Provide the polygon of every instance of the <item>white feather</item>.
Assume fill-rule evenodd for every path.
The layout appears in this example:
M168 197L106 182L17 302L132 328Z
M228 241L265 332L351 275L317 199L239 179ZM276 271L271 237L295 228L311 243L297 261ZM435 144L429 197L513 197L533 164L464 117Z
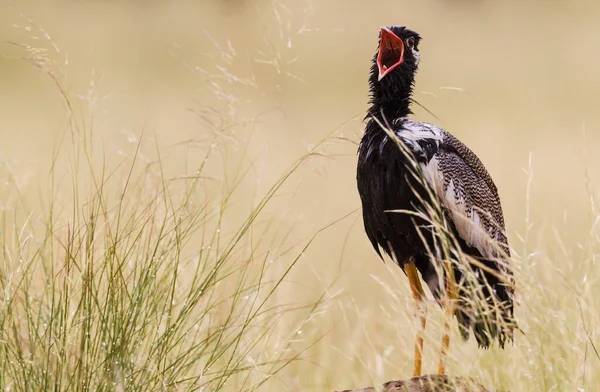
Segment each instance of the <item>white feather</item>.
M418 67L420 58L420 53L416 50L413 48L411 48L411 51L415 60L415 63Z
M397 124L402 121L402 127L400 131L395 134L406 144L412 147L413 151L420 152L422 149L418 142L424 139L432 139L436 141L438 145L443 141L443 131L439 128L432 124L413 121L405 117L394 119L393 123Z
M392 124L397 124L402 121L402 129L397 134L399 137L415 141L426 138L430 138L435 140L442 141L443 137L443 130L433 124L415 121L411 120L406 117L401 117L394 120Z

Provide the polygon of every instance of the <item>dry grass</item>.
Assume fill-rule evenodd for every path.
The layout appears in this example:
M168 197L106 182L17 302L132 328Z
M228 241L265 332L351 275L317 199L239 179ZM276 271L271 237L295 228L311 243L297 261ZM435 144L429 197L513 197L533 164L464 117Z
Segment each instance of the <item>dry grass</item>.
M187 2L117 5L81 4L54 8L41 3L2 8L0 36L4 42L0 70L13 78L1 81L0 222L2 253L0 257L0 385L6 390L332 390L371 385L411 375L413 341L418 325L406 280L395 265L379 263L362 230L355 184L355 153L366 103L366 74L378 26L404 22L381 17L393 13L410 16L411 24L425 36L416 98L444 121L440 123L469 144L488 166L499 187L514 255L518 303L516 315L524 334L517 333L513 347L477 350L475 342L462 343L455 327L448 362L450 374L474 377L485 385L512 391L591 390L600 383L599 324L600 240L596 175L599 116L593 105L600 57L591 49L597 26L591 9L569 3L510 6L472 3L424 5L386 4L386 10L356 5L340 20L338 3L272 2L239 2L230 9L212 1L199 6ZM425 346L425 371L435 371L443 322L441 310L431 303ZM419 108L418 118L439 122ZM459 57L448 42L462 44Z

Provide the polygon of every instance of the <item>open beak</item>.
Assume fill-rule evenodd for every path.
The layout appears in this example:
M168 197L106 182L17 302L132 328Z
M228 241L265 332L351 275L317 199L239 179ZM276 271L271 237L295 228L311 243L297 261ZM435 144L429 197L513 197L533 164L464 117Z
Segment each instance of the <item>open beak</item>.
M379 81L386 75L403 62L404 52L404 42L390 30L385 27L381 27L379 47L377 59L377 64L379 73L378 80Z

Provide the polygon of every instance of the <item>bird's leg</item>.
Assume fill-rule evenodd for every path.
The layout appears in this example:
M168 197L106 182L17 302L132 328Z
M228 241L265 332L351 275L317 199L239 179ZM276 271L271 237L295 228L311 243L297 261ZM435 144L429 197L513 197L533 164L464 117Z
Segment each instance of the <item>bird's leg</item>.
M455 309L455 303L458 297L454 273L453 269L451 265L451 261L445 261L446 277L446 291L444 308L445 310L444 332L442 338L438 368L438 372L441 376L445 374L445 361L450 343L450 328Z
M408 277L411 290L417 306L418 315L421 323L421 328L420 328L416 338L414 354L415 355L413 376L417 377L421 375L422 363L423 341L423 337L426 324L426 318L425 295L423 288L420 281L416 267L412 259L405 265L405 270Z

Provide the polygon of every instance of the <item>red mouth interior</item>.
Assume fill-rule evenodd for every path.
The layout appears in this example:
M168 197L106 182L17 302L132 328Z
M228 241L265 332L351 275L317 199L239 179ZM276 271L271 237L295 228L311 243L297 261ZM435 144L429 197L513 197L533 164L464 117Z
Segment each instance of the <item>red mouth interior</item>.
M379 71L379 80L396 67L402 63L404 52L404 45L401 39L394 34L393 32L386 28L382 28L381 31L377 63Z

